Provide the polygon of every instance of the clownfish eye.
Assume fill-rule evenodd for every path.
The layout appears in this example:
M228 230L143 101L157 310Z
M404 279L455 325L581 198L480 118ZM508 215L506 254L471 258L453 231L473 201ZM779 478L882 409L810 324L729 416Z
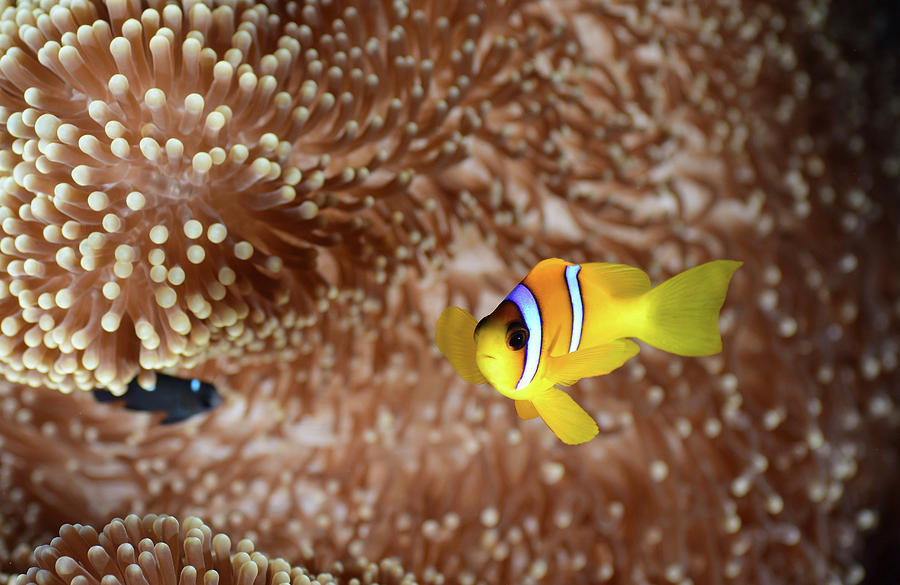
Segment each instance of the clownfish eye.
M525 347L528 337L528 331L523 327L517 327L511 330L510 330L507 336L507 344L510 349L517 351Z

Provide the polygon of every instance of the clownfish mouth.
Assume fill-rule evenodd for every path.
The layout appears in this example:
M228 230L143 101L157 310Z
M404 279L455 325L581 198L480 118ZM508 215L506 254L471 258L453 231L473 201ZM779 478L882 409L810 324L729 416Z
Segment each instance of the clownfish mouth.
M492 355L484 354L480 354L476 357L481 358L492 359L496 359L496 357Z

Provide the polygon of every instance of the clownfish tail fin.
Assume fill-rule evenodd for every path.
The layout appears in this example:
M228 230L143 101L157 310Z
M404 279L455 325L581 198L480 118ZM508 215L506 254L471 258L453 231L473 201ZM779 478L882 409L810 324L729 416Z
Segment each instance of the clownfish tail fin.
M474 317L466 311L458 307L451 306L443 311L437 323L436 332L436 343L439 349L448 359L456 371L462 378L471 383L478 384L488 381L477 367L474 334L477 323Z
M718 324L719 312L724 302L730 279L742 262L727 260L716 260L689 269L673 277L654 288L646 294L646 322L640 339L657 348L677 355L690 356L712 355L721 352L722 345Z

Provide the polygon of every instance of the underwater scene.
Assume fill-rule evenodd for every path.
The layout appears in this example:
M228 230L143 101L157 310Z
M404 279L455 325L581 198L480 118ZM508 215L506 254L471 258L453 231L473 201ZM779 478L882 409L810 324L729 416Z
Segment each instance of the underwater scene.
M900 583L900 23L900 4L870 0L0 0L0 585L884 585Z

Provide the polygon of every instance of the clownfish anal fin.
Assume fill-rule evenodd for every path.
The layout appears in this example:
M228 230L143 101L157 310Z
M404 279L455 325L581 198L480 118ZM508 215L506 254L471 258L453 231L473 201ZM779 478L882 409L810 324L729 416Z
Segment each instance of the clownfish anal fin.
M640 269L622 264L600 263L588 263L581 266L580 278L594 282L605 288L610 295L617 298L629 298L639 296L647 292L652 288L648 275Z
M539 416L538 412L532 402L528 400L515 400L515 407L517 414L521 419L526 420L532 419Z
M477 322L471 314L461 308L450 306L443 311L437 323L436 340L438 348L447 358L457 373L468 382L475 384L483 383L487 381L477 366L474 333Z
M613 371L639 352L640 348L634 341L622 338L609 343L582 349L575 352L547 358L549 362L545 376L555 384L568 386L583 378L603 375Z
M564 443L572 445L586 442L594 438L599 432L598 426L591 416L566 393L556 388L551 388L532 399L532 403L537 412L548 426Z

